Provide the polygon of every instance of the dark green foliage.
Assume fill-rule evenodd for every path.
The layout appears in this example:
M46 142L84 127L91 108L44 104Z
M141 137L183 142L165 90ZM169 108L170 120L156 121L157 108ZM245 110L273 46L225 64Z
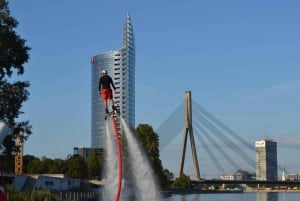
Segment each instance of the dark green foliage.
M172 183L171 187L174 188L182 189L186 189L190 188L191 184L191 180L190 177L183 174L181 175L179 176L181 177L174 179L176 180Z
M85 159L79 155L75 155L73 156L67 160L66 164L67 166L67 170L66 174L68 177L82 179L87 178L88 174L88 170Z
M142 144L148 154L149 158L150 156L152 161L153 160L159 158L159 139L157 134L156 134L151 126L147 124L140 124L136 129L136 135L138 139Z
M14 69L17 71L18 75L22 75L24 72L24 68L23 64L27 62L29 58L28 51L31 49L25 45L26 40L22 39L14 30L18 25L17 20L10 16L10 11L8 7L8 2L4 0L0 0L0 58L0 81L6 76L11 77Z
M55 200L59 200L60 197L57 195L46 190L42 190L26 191L19 191L12 185L7 185L6 188L6 192L8 192L9 196L9 201L44 201Z
M40 159L36 157L28 155L26 155L23 157L23 161L24 169L23 168L24 173L33 174L63 174L65 173L67 168L66 165L66 161L61 159L51 159L44 157L43 157Z
M87 159L88 174L90 177L94 177L99 179L101 178L101 174L103 163L103 155L99 153L97 153L96 149L92 149Z
M38 158L34 156L30 155L25 155L23 158L23 169L24 173L29 174L37 174L38 172L38 170L40 166L41 160Z
M145 150L149 158L157 178L162 188L166 188L167 186L167 177L164 173L164 170L160 159L159 148L159 138L157 134L156 134L151 126L147 124L140 124L136 129L136 136L141 145Z
M21 109L23 103L28 99L29 95L28 88L30 85L28 81L15 81L17 77L12 77L16 72L16 76L23 75L25 71L24 64L28 62L29 58L28 51L31 49L25 45L26 40L22 39L14 30L18 24L17 20L10 16L10 11L8 7L8 2L5 0L0 0L0 119L4 120L11 127L13 131L10 135L6 136L5 141L4 139L2 150L4 149L8 160L18 151L18 147L16 147L14 142L20 130L24 132L24 140L26 140L31 133L32 129L28 121L16 122L22 112ZM2 161L2 163L9 163L7 160L6 161Z
M87 160L82 157L78 155L71 156L65 160L61 159L51 159L46 157L38 158L34 156L28 155L23 156L23 170L25 174L64 174L69 177L74 178L86 179L89 178L96 178L100 179L100 175L103 164L103 156L97 152L96 154L92 152Z
M40 162L38 167L37 168L37 172L40 174L42 174L46 172L49 174L63 174L66 170L66 166L64 161L59 159L51 159L44 157L42 157L42 160Z
M164 173L169 181L174 179L174 174L167 169L164 169Z
M16 189L13 185L7 185L6 187L6 191L9 195L9 200L14 201L25 201L30 200L30 196L29 192L21 192Z
M0 80L0 104L1 106L0 111L0 115L9 125L14 127L17 126L23 126L24 122L19 125L15 122L15 118L18 118L20 114L23 114L20 110L22 106L22 103L28 99L29 95L29 93L26 88L30 87L29 86L29 82L23 82L17 81L19 82L11 83L7 82L7 80Z
M65 172L66 172L67 168L66 166L66 162L64 160L60 159L54 159L53 161L52 159L52 164L50 168L49 169L49 174L61 174Z
M51 159L46 157L42 157L41 159L33 156L29 156L27 155L25 156L24 157L24 173L27 174L64 174L69 177L71 178L75 178L84 179L88 177L88 173L89 171L87 165L87 164L84 158L78 155L75 155L65 160L59 159Z

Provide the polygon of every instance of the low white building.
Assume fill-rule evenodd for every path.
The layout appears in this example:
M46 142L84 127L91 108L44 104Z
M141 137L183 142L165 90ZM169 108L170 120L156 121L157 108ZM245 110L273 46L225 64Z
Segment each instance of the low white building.
M39 176L36 181L34 188L37 189L42 189L57 190L64 191L62 190L78 189L80 186L80 179L76 179L64 177L63 178L47 176Z
M285 170L283 170L281 178L282 181L300 181L300 174L286 174Z
M39 189L56 190L60 191L71 190L80 188L81 180L79 179L70 178L66 177L62 174L42 174L38 175L34 174L35 175L16 175L14 180L16 188L22 190L28 189L32 190L33 189Z
M239 169L234 173L221 175L220 178L222 180L253 180L253 179L255 176L255 174L241 169Z
M227 174L225 175L221 175L220 178L222 180L236 180L234 178L234 174Z

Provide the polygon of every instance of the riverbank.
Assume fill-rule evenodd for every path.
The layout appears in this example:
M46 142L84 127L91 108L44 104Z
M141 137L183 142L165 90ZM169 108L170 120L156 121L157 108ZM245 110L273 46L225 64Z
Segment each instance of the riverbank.
M281 189L252 189L246 188L248 189L235 189L217 190L207 190L189 189L172 189L169 191L165 191L164 193L166 197L174 194L175 195L179 194L183 195L188 194L214 194L214 193L218 194L227 193L236 193L253 192L255 193L260 192L264 192L269 193L267 192L272 192L285 193L283 192L292 193L300 193L300 190L295 190L287 189L289 190Z
M206 190L190 189L174 189L170 190L170 193L173 194L204 194L221 193L243 193L243 190L241 189L224 190Z
M244 192L281 192L296 193L300 193L300 190L293 190L277 189L245 189Z

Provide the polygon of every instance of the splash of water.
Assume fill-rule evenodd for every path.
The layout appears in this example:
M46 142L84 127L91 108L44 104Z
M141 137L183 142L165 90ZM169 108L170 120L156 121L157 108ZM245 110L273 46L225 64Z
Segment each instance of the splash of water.
M108 123L110 121L106 121L105 125L106 127L106 153L105 158L104 175L106 176L104 188L102 192L102 196L103 200L114 200L115 193L117 186L117 181L116 177L118 169L117 165L117 152L115 148L114 140L112 130L112 125Z
M128 152L130 160L130 164L133 171L134 176L137 188L138 197L143 201L159 201L160 199L160 194L156 183L154 178L154 174L149 162L146 154L143 149L139 145L137 140L133 134L130 130L124 119L121 116L121 122L122 126L124 129L126 139L128 143Z

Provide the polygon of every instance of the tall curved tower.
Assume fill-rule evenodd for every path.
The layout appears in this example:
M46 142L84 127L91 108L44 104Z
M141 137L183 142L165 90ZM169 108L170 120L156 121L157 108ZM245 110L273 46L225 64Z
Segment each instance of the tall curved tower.
M105 112L103 106L103 102L98 92L98 84L100 76L102 70L107 70L108 74L112 77L116 87L116 92L114 96L115 105L119 105L121 114L129 126L135 127L135 50L134 37L131 19L129 15L127 14L123 32L123 47L118 50L109 51L92 57L91 60L91 97L91 108L91 147L94 148L105 148L105 124L104 120ZM122 129L118 121L118 126L120 130L122 134ZM111 107L109 104L109 110Z
M124 101L124 112L122 107L122 114L125 118L127 122L130 126L135 126L135 49L134 36L133 32L132 23L130 17L127 12L127 14L123 32L123 42L122 55L124 55L123 68L122 80L124 84L122 90L121 89L122 93L121 101Z

